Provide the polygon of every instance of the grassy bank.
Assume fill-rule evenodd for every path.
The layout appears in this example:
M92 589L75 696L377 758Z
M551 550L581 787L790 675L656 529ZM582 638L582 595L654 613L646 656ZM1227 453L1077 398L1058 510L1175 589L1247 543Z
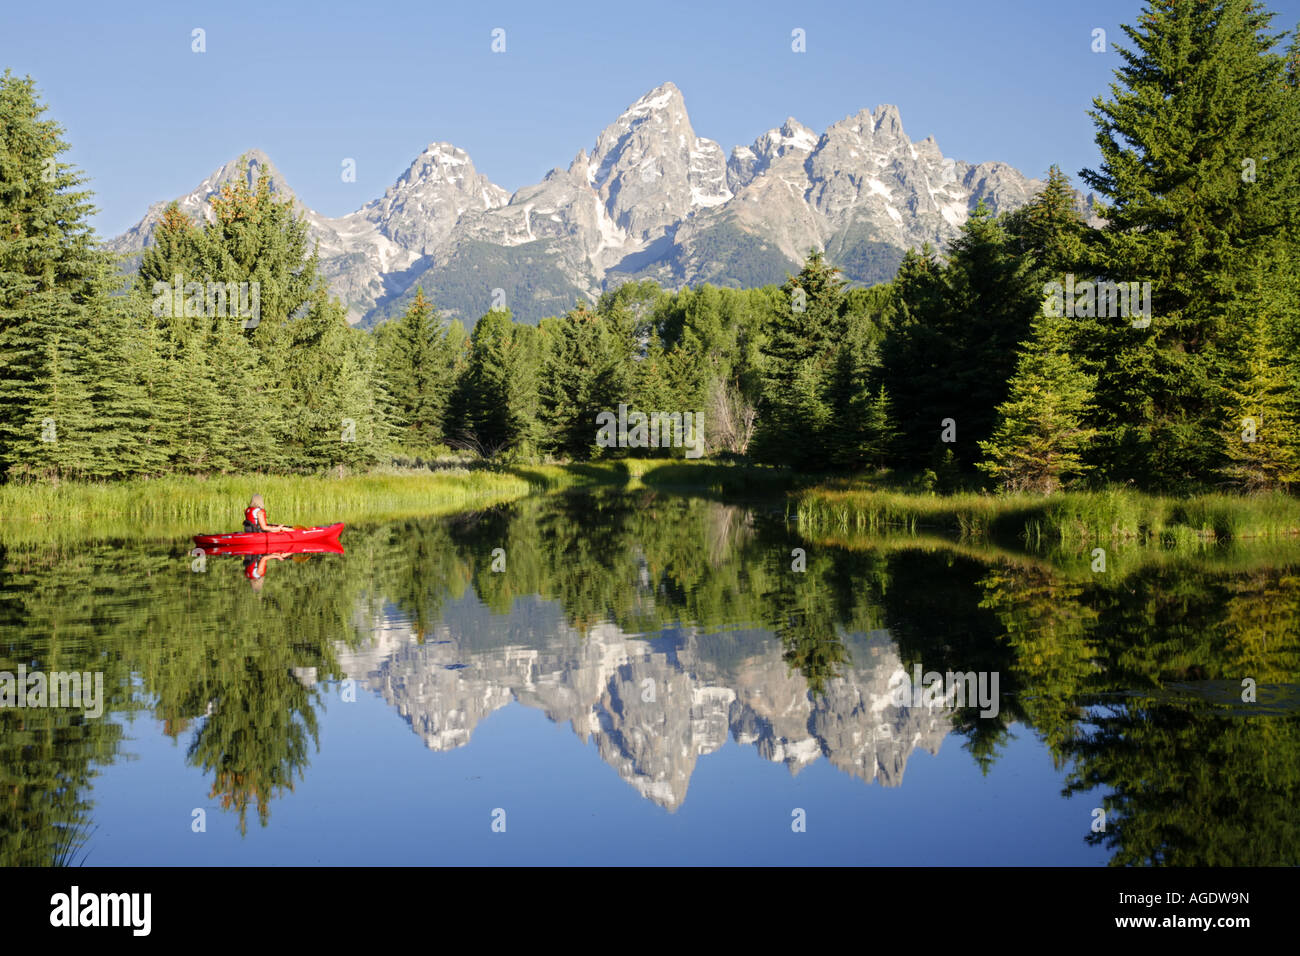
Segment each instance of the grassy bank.
M1163 497L1122 490L1060 493L1051 496L966 494L945 496L914 494L856 486L851 482L824 484L798 492L791 498L791 511L802 529L812 532L842 531L931 530L966 538L1018 542L1034 547L1080 547L1096 543L1126 542L1170 547L1197 542L1300 537L1300 500L1280 494L1246 496L1209 494L1186 498Z
M1096 545L1029 549L1013 544L1001 544L986 538L959 538L935 532L878 532L831 530L804 535L812 546L846 551L887 553L914 551L941 553L986 565L1040 572L1060 581L1116 584L1134 576L1155 570L1181 571L1193 568L1214 573L1242 574L1300 565L1300 540L1288 537L1212 541L1200 540L1183 542L1178 547L1153 547L1130 541L1107 543L1104 570L1097 566L1091 548Z
M0 540L7 542L127 537L186 537L200 531L237 530L252 492L263 494L272 521L304 525L341 521L383 520L413 515L448 513L486 506L583 479L565 475L561 470L545 468L530 476L495 470L454 470L392 474L363 474L340 478L275 475L226 476L209 478L173 478L115 483L63 483L59 485L9 485L0 487Z
M864 479L830 481L800 489L803 478L786 469L702 461L637 459L595 463L498 467L480 466L377 472L347 476L239 476L173 478L115 483L12 484L0 486L0 543L79 540L133 537L186 539L198 531L236 530L252 492L262 493L273 521L304 525L341 521L352 523L475 510L541 492L600 485L630 485L730 497L788 494L789 512L803 532L816 536L841 533L928 532L1039 550L1119 543L1168 547L1249 539L1300 540L1300 500L1283 495L1238 496L1215 493L1184 499L1117 490L1036 496L964 493L944 496L881 488Z
M251 494L263 494L272 522L310 526L340 520L351 523L453 513L488 507L535 493L589 486L643 482L652 486L737 492L752 482L776 489L785 478L773 479L776 470L669 460L632 460L581 464L455 467L368 473L343 477L264 475L171 478L110 483L0 484L0 542L11 544L51 541L69 543L130 537L187 539L198 531L238 530Z

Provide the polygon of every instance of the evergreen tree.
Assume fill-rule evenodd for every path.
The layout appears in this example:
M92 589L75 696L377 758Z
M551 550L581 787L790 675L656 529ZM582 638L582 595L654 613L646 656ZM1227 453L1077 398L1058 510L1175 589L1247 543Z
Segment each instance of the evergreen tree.
M1041 290L1029 272L1028 263L1018 255L1001 224L981 202L951 245L945 277L948 328L956 348L955 365L938 391L947 405L944 411L959 423L958 440L952 448L964 465L972 462L973 452L964 450L991 432L998 405L1007 395L1008 382L1016 366L1017 347L1028 335L1041 301Z
M644 355L634 364L631 387L632 395L630 403L636 408L644 410L684 410L695 407L694 397L699 387L697 381L683 382L672 371L683 363L690 364L690 358L683 349L678 348L669 353L665 350L657 332L652 332L646 345Z
M838 438L830 429L836 417L832 396L839 345L846 331L845 310L845 282L819 251L812 249L799 275L789 277L781 289L784 302L770 320L764 352L763 400L754 450L763 459L813 471L824 470L832 465Z
M888 435L875 432L883 423L873 416L873 404L883 393L883 387L873 392L872 383L878 378L879 364L878 351L872 336L873 330L861 315L851 315L847 333L837 350L834 374L829 393L835 441L830 445L830 461L839 468L856 469L881 462L880 450L890 444Z
M167 472L178 436L178 423L185 407L184 384L175 373L163 335L152 315L134 308L135 295L108 300L92 318L86 332L91 345L84 363L87 381L86 396L95 420L86 436L88 459L83 475L90 478L109 479L160 475Z
M205 308L186 315L184 292L187 283L202 280L198 264L203 232L172 202L165 209L142 258L135 282L133 312L141 317L162 365L145 386L159 412L150 427L163 433L158 440L168 445L169 467L185 472L225 471L236 461L250 461L232 447L232 436L241 428L234 418L230 391L241 387L245 364L221 348L218 333L227 323L223 320L218 324ZM174 425L166 435L168 420Z
M886 317L884 337L881 346L881 381L897 408L900 433L894 445L894 461L911 468L919 467L934 444L941 419L931 390L942 375L942 362L949 360L951 345L936 319L944 310L943 268L933 248L926 243L918 250L907 250L892 284L893 293Z
M143 252L135 284L137 290L161 306L166 305L169 318L175 310L171 301L160 301L158 297L167 295L179 278L183 289L186 282L198 279L197 269L201 231L180 209L178 203L174 201L166 206L151 238L151 243ZM175 318L183 318L183 309Z
M334 343L326 352L331 358L320 390L323 400L320 405L324 425L316 432L315 447L317 464L332 468L339 465L358 470L375 462L392 440L391 424L384 413L391 405L377 368L375 343L372 336L339 322L334 325ZM330 302L337 318L342 320L342 307L335 302Z
M596 453L596 414L607 409L598 408L596 381L598 369L605 364L601 359L603 331L600 315L581 304L561 317L543 320L539 330L544 351L539 382L539 408L542 446L550 452L565 457L585 459Z
M884 382L899 412L902 431L899 454L904 463L917 468L937 454L951 452L958 467L974 464L976 443L989 437L994 427L997 406L1006 398L1008 382L1015 369L1018 345L1027 337L1042 296L1025 257L1018 255L1004 228L982 202L967 220L951 247L948 261L941 267L927 253L906 256L895 283L897 307L882 349L885 370ZM943 442L945 427L955 428L956 442Z
M205 385L200 394L216 399L215 414L202 413L206 422L220 422L222 448L211 457L236 459L240 467L264 470L308 470L373 462L388 438L375 362L348 326L342 307L331 298L314 251L308 251L307 225L288 202L275 198L265 171L254 182L245 163L245 175L225 184L212 201L213 219L195 233L174 217L164 233L170 237L139 282L152 292L155 274L190 266L183 290L185 321L176 323L184 336L197 335L203 353L222 377L215 392Z
M471 337L470 354L466 375L468 429L458 443L468 445L488 458L506 450L517 456L529 456L535 451L540 434L538 419L538 376L540 365L538 329L514 324L508 310L492 310L479 320Z
M998 420L991 438L978 444L986 458L978 466L1007 490L1050 493L1084 472L1083 452L1095 432L1085 425L1094 381L1077 368L1069 353L1064 330L1064 318L1045 312L1035 322L1033 333L1023 347L1007 400L998 407Z
M1291 290L1274 288L1267 280L1261 280L1257 292L1243 304L1250 319L1237 359L1224 388L1225 425L1220 431L1227 459L1221 473L1230 482L1246 490L1289 489L1300 481L1300 382L1296 362L1288 359L1279 331L1288 317L1285 305Z
M445 442L448 411L456 372L456 357L453 346L432 305L425 298L422 289L418 288L416 294L407 310L398 320L385 323L377 330L376 337L385 384L402 444L406 448L427 453L435 446Z
M885 465L891 458L900 433L893 404L885 387L881 385L874 393L862 393L863 400L870 396L868 401L859 400L863 425L860 447L861 458L869 465L879 467Z
M12 477L69 477L85 474L94 462L89 438L97 423L90 405L87 332L115 285L111 259L98 245L87 218L93 213L89 191L77 189L87 178L58 157L68 149L59 124L46 118L31 78L19 79L7 70L0 79L0 472Z
M636 389L639 362L645 355L651 339L647 304L638 298L617 295L604 297L597 309L597 337L591 370L590 399L592 406L588 411L586 427L594 429L594 419L598 410L615 410L623 402L635 408L639 400ZM619 291L629 288L636 290L636 286L623 286Z
M1110 100L1093 100L1101 167L1081 174L1107 201L1101 212L1107 222L1096 256L1099 273L1115 281L1151 281L1151 327L1134 333L1123 318L1094 319L1085 330L1087 359L1098 376L1099 439L1095 456L1107 477L1165 490L1202 482L1214 475L1222 460L1223 387L1249 317L1237 305L1251 294L1252 262L1283 262L1294 239L1300 190L1296 129L1300 129L1300 99L1288 88L1283 57L1269 51L1279 38L1268 30L1272 16L1253 0L1192 3L1158 0L1146 6L1135 27L1123 27L1133 46L1116 48L1123 60Z
M1088 257L1087 245L1091 232L1076 208L1074 191L1069 178L1054 164L1049 171L1047 185L1024 206L1012 211L1004 217L1004 225L1016 254L1032 257L1035 278L1045 279L1067 273L1084 272Z

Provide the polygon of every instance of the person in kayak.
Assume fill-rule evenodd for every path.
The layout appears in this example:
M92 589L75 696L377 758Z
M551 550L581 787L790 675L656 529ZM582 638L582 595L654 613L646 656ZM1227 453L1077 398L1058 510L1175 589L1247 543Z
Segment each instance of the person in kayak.
M245 508L243 529L245 533L258 532L285 532L294 530L291 526L268 524L263 498L260 494L253 494L249 508Z

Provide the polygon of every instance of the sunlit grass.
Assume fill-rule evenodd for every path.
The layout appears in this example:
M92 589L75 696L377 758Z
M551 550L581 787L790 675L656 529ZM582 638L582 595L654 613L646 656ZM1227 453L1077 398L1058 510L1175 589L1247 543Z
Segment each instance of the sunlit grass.
M147 538L186 537L195 533L240 530L244 509L253 493L263 494L271 522L307 526L339 521L358 522L471 510L565 484L566 478L560 471L543 470L532 476L505 471L457 469L452 471L354 475L341 478L257 475L204 478L173 478L115 483L64 483L57 485L8 485L0 487L0 540L77 540L89 538L143 537ZM567 483L576 483L584 479L573 475Z
M481 509L532 494L590 485L626 484L640 480L664 486L728 486L745 481L746 467L663 459L634 459L591 463L508 465L451 462L433 467L385 469L345 477L265 475L183 477L104 483L0 484L0 541L12 544L48 541L64 543L131 538L186 540L195 533L240 530L244 510L254 492L263 495L271 522L307 526L343 521L349 523L446 514Z
M787 492L799 479L787 469L676 459L626 459L606 462L501 466L470 464L432 468L381 470L347 477L263 475L170 478L113 483L14 484L0 486L0 541L109 539L118 537L185 538L197 532L237 530L252 493L262 493L273 522L298 525L382 520L474 510L536 493L595 484L632 484L729 494ZM939 532L972 541L993 540L1039 549L1120 543L1181 549L1214 541L1300 538L1300 500L1281 494L1252 495L1209 494L1186 498L1148 495L1120 489L1050 495L961 493L946 496L883 488L869 479L839 479L789 493L788 515L809 533Z
M928 528L972 539L987 538L1017 540L1033 547L1071 546L1122 541L1177 548L1199 542L1291 537L1300 535L1300 500L1281 494L1250 495L1207 494L1184 499L1143 494L1120 489L1092 492L1069 492L1046 496L1026 494L1003 495L962 493L945 496L918 494L854 486L852 482L837 482L805 490L792 497L792 512L803 530L872 532Z

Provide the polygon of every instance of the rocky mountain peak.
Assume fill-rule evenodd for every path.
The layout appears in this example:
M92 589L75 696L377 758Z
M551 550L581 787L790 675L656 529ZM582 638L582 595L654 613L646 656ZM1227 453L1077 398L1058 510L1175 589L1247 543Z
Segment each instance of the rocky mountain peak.
M787 117L782 127L770 129L760 136L749 147L735 147L727 164L727 181L732 192L736 192L767 171L776 160L791 154L797 155L799 163L818 146L819 138L815 132L792 117Z
M726 182L726 159L718 143L695 135L680 90L671 82L660 85L637 100L600 134L587 163L587 178L615 226L637 241L650 242L664 234L668 226L686 216L693 207L717 205L732 198Z
M210 221L213 217L211 201L225 185L244 179L253 186L263 174L268 176L272 192L282 199L296 200L296 196L267 154L259 148L252 148L220 166L191 191L175 200L183 212L196 222ZM142 220L125 233L108 242L108 246L115 252L135 252L149 243L169 201L160 201L151 205Z
M672 82L668 81L652 89L637 100L621 114L620 119L631 120L652 115L656 113L685 113L685 100L679 88Z
M981 199L1000 212L1025 204L1042 184L999 162L967 163L944 157L932 135L914 144L906 137L898 107L886 104L848 116L818 134L791 116L727 156L715 141L696 135L680 88L668 81L637 98L565 167L510 194L477 171L466 151L446 141L430 142L382 195L346 217L326 218L300 205L333 290L347 304L351 320L379 321L399 311L417 281L443 310L471 324L481 313L483 283L504 288L518 318L536 321L627 278L650 278L672 288L704 282L745 286L776 282L798 268L809 248L820 248L853 280L867 284L891 277L904 250L928 241L942 250ZM255 149L219 168L178 202L197 221L210 217L210 199L222 184L242 175L246 157L253 178L265 170L278 194L294 195L265 152ZM148 244L165 204L156 202L138 224L110 244L118 252L137 253Z
M582 172L585 179L586 171L588 166L589 158L585 149L580 149L568 168L569 173Z
M878 137L883 135L893 138L905 138L900 112L897 106L890 104L878 105L871 115L874 119L873 133Z
M399 245L420 255L426 254L447 236L466 212L487 210L506 205L510 194L477 172L467 152L447 142L430 143L381 198L367 205L362 211L365 218L376 225L382 234Z

